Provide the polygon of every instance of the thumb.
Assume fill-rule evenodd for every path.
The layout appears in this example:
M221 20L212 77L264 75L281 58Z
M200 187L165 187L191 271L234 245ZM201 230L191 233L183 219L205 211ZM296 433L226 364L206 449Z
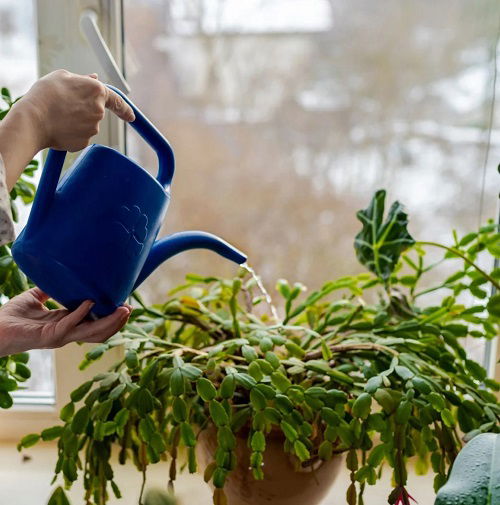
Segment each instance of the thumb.
M135 116L133 111L131 107L116 93L112 90L105 86L106 91L105 102L105 107L112 111L114 113L120 118L126 121L131 121L135 120Z
M94 79L98 79L98 74L96 73L95 73L88 74L88 77L90 77Z

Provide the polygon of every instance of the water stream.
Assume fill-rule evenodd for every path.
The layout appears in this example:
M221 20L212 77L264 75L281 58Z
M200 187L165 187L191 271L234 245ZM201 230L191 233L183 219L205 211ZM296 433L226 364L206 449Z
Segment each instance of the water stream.
M250 267L248 263L245 263L239 266L243 267L242 268L249 272L252 277L255 281L259 290L260 290L264 297L266 302L270 308L272 316L277 323L280 321L277 310L275 306L269 293L265 287L260 277L256 273L254 269Z

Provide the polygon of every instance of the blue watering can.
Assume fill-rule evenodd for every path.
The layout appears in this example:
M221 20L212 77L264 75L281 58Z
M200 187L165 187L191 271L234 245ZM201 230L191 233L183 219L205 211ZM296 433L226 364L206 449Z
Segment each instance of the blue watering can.
M96 144L87 147L59 181L66 152L50 149L27 224L13 245L12 254L19 267L35 284L68 309L73 310L85 299L94 300L91 316L102 317L111 313L126 300L130 293L139 286L160 263L183 251L191 249L208 249L239 264L246 262L246 256L223 240L211 234L195 231L176 233L160 240L156 238L166 213L170 198L170 187L174 172L174 153L168 142L152 123L116 88L109 86L134 109L136 119L130 124L156 152L159 160L159 169L156 179L132 160L111 148Z

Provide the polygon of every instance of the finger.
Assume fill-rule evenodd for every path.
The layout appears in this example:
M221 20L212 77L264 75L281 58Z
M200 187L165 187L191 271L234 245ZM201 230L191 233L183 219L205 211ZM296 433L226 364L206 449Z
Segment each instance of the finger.
M63 335L63 336L71 332L87 315L94 304L91 300L86 300L79 305L78 308L68 314L59 321L57 327L57 333Z
M85 322L77 326L69 335L70 341L101 342L106 340L120 330L124 325L128 319L130 312L127 307L119 307L111 314L96 321Z
M105 107L112 111L114 113L120 118L126 121L134 121L135 117L134 113L131 107L116 93L112 90L105 86L106 91L105 100Z
M98 79L98 74L96 73L95 73L88 74L88 77L90 77L94 79Z

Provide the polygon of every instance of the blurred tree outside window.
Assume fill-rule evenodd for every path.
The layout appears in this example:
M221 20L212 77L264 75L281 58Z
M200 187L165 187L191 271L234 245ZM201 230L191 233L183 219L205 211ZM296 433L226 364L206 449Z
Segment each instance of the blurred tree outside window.
M500 108L495 108L490 139L488 133L492 103L493 60L500 15L497 0L402 1L394 0L146 0L125 3L127 70L133 98L174 145L177 163L170 208L163 233L194 228L218 233L248 253L250 262L269 287L280 277L301 281L313 288L334 277L359 271L352 244L359 227L355 212L366 205L375 189L386 187L391 200L398 199L407 206L412 234L419 240L450 240L453 227L460 233L477 229L479 223L496 216L499 186L496 167L500 159ZM188 252L169 261L146 282L149 301L160 301L188 272L233 275L235 267L204 252ZM131 153L154 172L155 158L146 145L131 134ZM483 342L469 350L480 361Z

